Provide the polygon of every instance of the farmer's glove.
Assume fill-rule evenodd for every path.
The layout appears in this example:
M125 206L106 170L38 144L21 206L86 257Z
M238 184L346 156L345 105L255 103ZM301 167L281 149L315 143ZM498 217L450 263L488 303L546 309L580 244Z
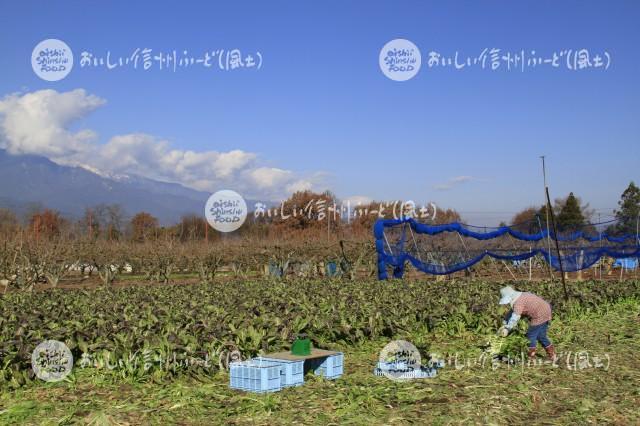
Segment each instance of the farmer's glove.
M519 320L521 317L521 315L513 311L509 319L505 324L504 322L504 327L508 329L509 330L514 329L517 324Z
M509 329L503 326L498 331L498 335L502 337L507 337L509 333Z

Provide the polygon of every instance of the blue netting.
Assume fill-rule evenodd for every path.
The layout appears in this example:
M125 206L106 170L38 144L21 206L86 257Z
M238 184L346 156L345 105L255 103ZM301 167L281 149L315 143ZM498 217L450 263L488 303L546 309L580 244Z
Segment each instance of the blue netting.
M388 227L408 223L414 232L422 234L435 235L445 232L456 232L461 235L479 240L485 240L494 239L507 234L519 240L526 241L539 241L547 238L548 234L552 239L556 239L554 233L543 230L535 234L527 234L516 230L509 226L498 227L495 231L485 232L480 232L474 231L468 228L480 228L456 222L447 224L436 225L432 225L420 223L411 218L404 219L386 219L378 220L374 226L374 234L376 227ZM637 234L627 234L620 236L612 236L605 233L599 233L592 235L582 230L578 230L565 235L560 234L557 241L574 241L580 239L584 239L590 242L598 242L602 240L619 243L635 239ZM613 223L613 221L609 222L603 222L606 224Z
M429 274L444 275L467 269L488 257L501 260L520 261L536 256L541 256L556 270L560 270L560 261L565 272L573 272L590 267L603 257L620 258L640 258L640 243L636 234L612 235L597 230L599 225L610 225L611 222L589 225L589 229L580 229L557 236L562 257L558 258L554 243L550 250L548 244L557 237L545 229L537 233L527 234L508 226L499 227L491 231L479 232L469 228L479 228L459 223L430 225L417 222L411 218L378 220L374 226L374 232L378 257L378 279L387 279L387 267L392 267L394 277L402 277L407 261L419 270ZM440 241L425 243L416 241L421 236L435 237L441 235ZM481 245L465 244L464 239L481 241ZM495 240L499 242L490 247L486 240ZM463 247L452 250L452 245L461 243ZM389 230L397 230L393 237L387 235ZM447 240L445 233L451 234ZM581 245L575 245L581 241Z

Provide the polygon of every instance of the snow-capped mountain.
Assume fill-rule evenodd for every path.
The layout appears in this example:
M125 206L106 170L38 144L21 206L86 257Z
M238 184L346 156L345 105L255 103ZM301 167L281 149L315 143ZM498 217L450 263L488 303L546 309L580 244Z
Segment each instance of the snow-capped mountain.
M0 207L7 207L21 213L34 204L58 210L65 215L73 217L80 217L86 208L102 203L111 204L120 204L129 215L142 211L146 211L157 217L163 225L177 222L182 215L190 213L203 214L204 205L210 193L194 190L175 183L162 182L134 175L113 175L85 166L65 166L59 165L44 157L33 155L11 155L0 149Z

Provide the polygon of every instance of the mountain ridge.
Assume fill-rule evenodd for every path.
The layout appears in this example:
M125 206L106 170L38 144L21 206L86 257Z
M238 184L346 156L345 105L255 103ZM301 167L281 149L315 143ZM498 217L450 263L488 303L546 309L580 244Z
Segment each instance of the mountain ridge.
M57 210L66 216L73 218L81 217L86 208L101 204L120 204L128 216L144 210L153 215L164 225L175 223L185 214L203 214L205 202L211 194L189 188L177 183L163 182L136 175L111 175L83 166L70 166L60 165L45 157L31 154L21 155L13 155L0 148L0 207L10 208L20 214L25 214L30 206L36 205Z

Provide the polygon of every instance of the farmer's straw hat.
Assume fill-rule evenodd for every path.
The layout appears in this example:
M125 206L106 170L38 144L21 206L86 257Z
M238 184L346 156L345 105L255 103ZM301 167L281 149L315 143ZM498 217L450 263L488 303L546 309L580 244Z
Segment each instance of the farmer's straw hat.
M500 290L501 296L501 298L499 302L500 305L511 304L516 301L516 300L522 293L515 290L510 286L506 286Z

